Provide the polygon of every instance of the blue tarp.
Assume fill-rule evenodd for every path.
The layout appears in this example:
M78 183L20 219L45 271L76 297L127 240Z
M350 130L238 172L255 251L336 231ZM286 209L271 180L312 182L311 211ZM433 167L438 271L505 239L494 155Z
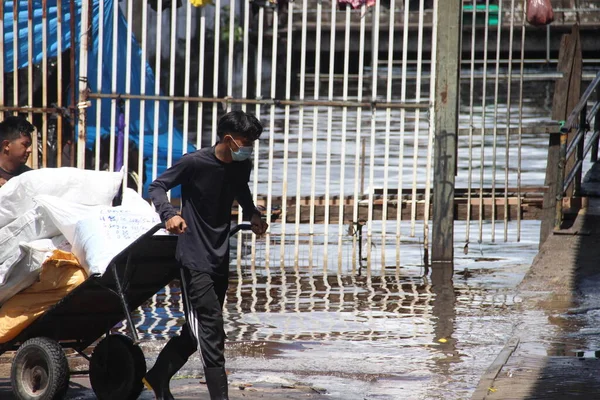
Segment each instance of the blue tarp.
M92 27L87 79L90 91L94 93L111 93L113 74L117 77L116 93L125 93L127 37L127 22L119 9L118 13L117 47L116 51L117 67L113 72L113 15L115 3L111 0L104 0L103 15L100 15L100 0L93 0L92 5ZM22 68L28 66L28 4L31 3L33 14L33 59L35 64L41 62L43 56L42 51L42 0L20 0L13 3L18 5L18 67ZM141 65L141 48L133 36L131 42L132 51L130 72L131 84L130 94L140 94L142 72L145 76L145 94L155 94L155 80L153 71L146 61L144 71ZM145 193L151 180L154 139L154 123L155 101L146 101L144 112L144 157L148 160L145 166L148 178L144 188ZM168 147L168 104L161 101L158 105L158 174L166 170ZM13 68L14 50L14 26L13 22L14 8L5 1L4 14L5 33L4 37L5 59L5 72L11 72ZM47 57L57 57L57 0L47 0ZM130 141L139 146L140 112L140 101L132 100L130 104L130 120L124 122L129 126ZM94 148L97 132L96 121L97 103L94 99L91 107L87 109L88 121L86 139L88 148ZM111 133L111 99L103 99L101 103L100 136L105 137ZM63 51L70 47L70 16L69 1L62 1L62 41ZM183 136L181 131L174 125L171 151L175 162L181 155L183 148ZM76 32L81 32L81 0L76 0L75 12ZM102 88L98 84L98 68L102 71ZM75 38L77 55L78 53L80 36L76 34ZM101 50L99 32L100 23L103 28ZM76 56L76 71L79 72L79 57ZM102 64L99 63L99 54L102 50ZM188 143L188 151L193 151L194 147ZM115 125L119 114L115 114Z

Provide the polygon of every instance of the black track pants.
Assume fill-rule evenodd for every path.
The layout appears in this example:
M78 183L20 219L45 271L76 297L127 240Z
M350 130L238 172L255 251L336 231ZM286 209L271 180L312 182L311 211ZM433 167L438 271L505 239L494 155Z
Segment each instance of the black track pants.
M182 267L181 273L182 298L187 321L182 330L181 335L171 338L167 346L172 351L177 352L185 362L198 349L201 353L201 358L205 368L224 367L225 362L224 355L224 346L225 336L222 310L228 284L228 276L217 276L202 272L192 270Z

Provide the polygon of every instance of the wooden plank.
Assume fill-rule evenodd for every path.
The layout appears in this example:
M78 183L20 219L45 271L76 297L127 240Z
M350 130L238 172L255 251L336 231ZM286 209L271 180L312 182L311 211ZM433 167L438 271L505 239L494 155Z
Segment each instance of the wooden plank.
M563 36L561 40L561 48L559 54L559 59L558 70L563 73L564 78L557 81L554 94L552 116L554 120L561 121L566 120L571 112L577 105L581 96L582 72L582 53L579 26L574 24L571 34ZM575 162L574 158L567 160L566 171L570 171L573 169ZM570 144L577 132L574 130L568 135L568 144ZM566 195L570 198L573 194L573 184L568 189Z
M581 77L582 71L581 44L578 27L574 26L571 34L562 36L557 70L563 74L563 78L556 81L552 112L552 118L558 121L565 121L579 101L581 93ZM558 166L560 158L560 138L556 135L550 135L549 142L545 183L549 189L544 196L542 220L540 231L540 248L554 229L556 209L556 200L559 193L562 189L558 182ZM573 167L574 161L567 161L567 172ZM569 143L575 133L573 131L569 136ZM571 187L566 195L570 197L572 193Z

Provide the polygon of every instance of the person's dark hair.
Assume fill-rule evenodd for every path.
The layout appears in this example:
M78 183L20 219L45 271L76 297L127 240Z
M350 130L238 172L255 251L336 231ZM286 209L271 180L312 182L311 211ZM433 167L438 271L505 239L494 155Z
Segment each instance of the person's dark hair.
M13 141L20 138L22 136L31 137L31 135L34 130L34 126L28 121L25 118L17 116L8 116L4 121L0 122L0 143L6 140L9 141Z
M263 127L259 120L253 115L238 110L236 111L231 111L220 118L217 128L217 135L222 139L227 134L237 134L245 138L253 141L258 139L262 135Z

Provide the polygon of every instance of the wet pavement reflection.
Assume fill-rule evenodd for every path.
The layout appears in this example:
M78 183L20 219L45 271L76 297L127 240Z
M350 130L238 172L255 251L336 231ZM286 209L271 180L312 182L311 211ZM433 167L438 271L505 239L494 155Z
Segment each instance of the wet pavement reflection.
M504 266L499 264L498 268L466 269L460 266L454 275L452 265L429 268L402 268L393 270L389 275L367 274L319 275L307 268L241 268L232 271L225 309L228 366L233 372L232 379L256 381L274 376L306 382L313 386L324 388L332 398L357 399L385 399L408 398L446 399L467 397L476 385L479 377L511 335L520 303L511 286L496 285L486 289L482 283L494 276L502 282L502 274L523 276L528 264ZM146 332L144 339L159 348L167 338L177 333L184 320L179 285L175 282L140 310L136 316L136 324L140 332ZM191 360L182 374L186 376L201 374L202 368L198 360Z

